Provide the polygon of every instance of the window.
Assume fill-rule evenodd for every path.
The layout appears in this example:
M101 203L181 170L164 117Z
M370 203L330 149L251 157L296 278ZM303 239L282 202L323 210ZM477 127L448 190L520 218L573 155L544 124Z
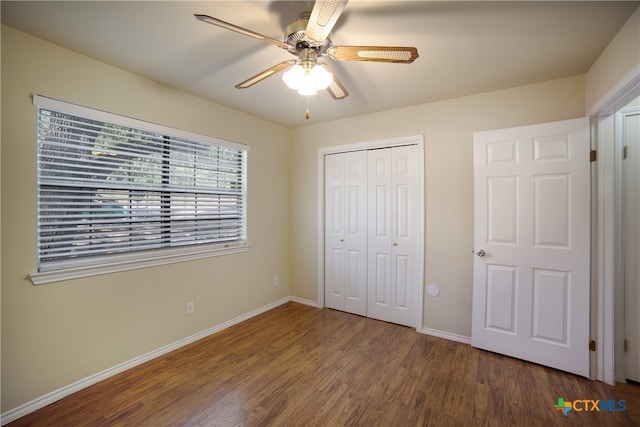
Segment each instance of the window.
M247 146L203 136L37 96L33 103L37 105L38 179L38 272L78 269L90 273L95 266L120 269L134 268L143 260L155 264L237 250L246 247L246 185Z

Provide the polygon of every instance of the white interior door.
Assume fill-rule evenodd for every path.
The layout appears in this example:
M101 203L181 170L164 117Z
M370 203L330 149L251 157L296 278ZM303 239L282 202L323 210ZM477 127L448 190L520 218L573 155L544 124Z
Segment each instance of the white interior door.
M625 147L626 155L624 162L624 231L623 235L624 243L624 284L625 296L624 300L626 352L625 359L625 375L627 379L640 382L640 246L640 108L636 113L624 113L623 134L623 143Z
M368 317L414 327L417 326L419 305L420 270L422 266L420 251L421 192L419 166L420 157L417 145L368 151L369 196L368 219L369 224L368 263L368 296L367 313Z
M585 376L589 376L589 323L590 191L589 130L587 118L485 132L474 133L474 243L475 249L474 268L472 331L472 346L481 348Z
M367 159L365 151L334 154L325 156L325 306L361 315L366 315L367 279Z

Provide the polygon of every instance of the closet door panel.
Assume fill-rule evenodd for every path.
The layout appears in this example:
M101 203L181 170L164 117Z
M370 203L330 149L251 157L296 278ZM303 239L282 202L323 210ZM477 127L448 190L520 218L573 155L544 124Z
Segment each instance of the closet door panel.
M419 151L416 145L396 147L391 149L392 201L392 216L391 220L393 233L391 240L392 268L392 297L389 321L409 326L416 327L418 320L419 295L421 263L419 246L420 238L421 204L419 162Z
M369 263L367 316L379 320L390 321L391 317L392 286L392 266L393 256L391 251L393 231L392 224L392 183L391 150L386 149L368 151L368 179L369 199L368 214L370 226L368 236L368 257Z
M347 220L345 234L346 267L347 289L345 301L345 311L361 315L366 315L367 294L367 176L367 159L366 152L358 151L345 153L346 173L346 216Z
M361 315L366 315L367 218L366 213L367 194L366 187L366 152L354 152L329 155L325 156L325 306Z
M325 306L340 310L345 310L345 272L344 263L345 257L344 253L345 217L346 210L345 203L345 177L346 171L344 154L325 155Z

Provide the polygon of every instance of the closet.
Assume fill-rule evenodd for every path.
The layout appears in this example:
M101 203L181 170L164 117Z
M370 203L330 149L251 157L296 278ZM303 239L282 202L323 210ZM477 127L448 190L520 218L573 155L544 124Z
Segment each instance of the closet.
M423 161L418 144L328 154L324 155L325 177L324 193L325 241L325 306L331 308L390 322L416 327L418 323L423 263L421 254L423 206L422 175Z

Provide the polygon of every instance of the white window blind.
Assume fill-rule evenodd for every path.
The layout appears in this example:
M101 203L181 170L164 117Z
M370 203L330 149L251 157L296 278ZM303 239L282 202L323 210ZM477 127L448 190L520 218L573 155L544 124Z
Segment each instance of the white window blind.
M42 97L36 96L33 103L37 105L38 180L38 271L56 270L81 266L107 264L113 261L114 254L122 259L156 256L160 251L208 246L222 248L246 244L246 225L247 147L240 145Z

